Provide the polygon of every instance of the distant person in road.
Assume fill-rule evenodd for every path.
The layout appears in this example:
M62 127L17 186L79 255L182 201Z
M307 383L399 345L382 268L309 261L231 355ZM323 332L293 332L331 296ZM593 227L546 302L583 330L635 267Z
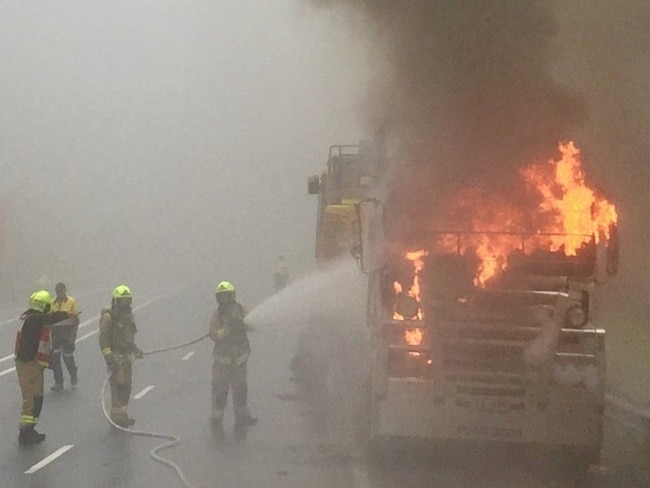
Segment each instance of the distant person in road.
M131 307L133 298L130 288L125 285L119 285L113 290L111 307L105 307L101 312L99 332L99 343L102 353L110 372L109 382L111 387L111 405L110 416L112 421L121 427L128 427L134 424L134 420L127 415L127 409L130 398L132 383L132 359L143 357L143 352L135 345L135 336L137 329Z
M290 278L290 272L288 264L287 264L283 255L280 255L276 264L276 267L273 276L273 281L276 294L277 293L288 285Z
M59 392L63 390L64 384L63 371L61 361L62 357L70 377L70 383L72 387L76 386L78 380L77 375L77 368L74 355L75 344L79 323L77 304L75 299L71 296L67 295L66 285L60 282L55 285L56 298L55 298L51 308L52 312L60 312L65 315L65 319L58 323L52 325L52 352L50 366L53 371L55 383L51 388L52 391Z
M50 333L50 325L61 319L60 314L54 314L50 312L53 300L49 292L45 290L39 290L30 295L28 309L19 317L23 322L22 326L16 337L15 361L17 374L22 396L22 406L19 427L20 431L18 440L20 444L37 444L45 440L45 434L38 433L35 428L42 410L43 402L44 369L49 365L51 348Z
M251 351L247 335L247 327L244 321L245 313L244 308L236 301L234 284L227 281L222 281L218 284L215 292L217 307L212 316L209 331L210 338L214 341L212 379L212 402L211 421L216 437L220 440L225 437L223 421L229 390L232 389L234 414L235 418L235 437L244 438L248 427L257 423L257 419L252 416L247 404L248 389L247 378L247 362Z

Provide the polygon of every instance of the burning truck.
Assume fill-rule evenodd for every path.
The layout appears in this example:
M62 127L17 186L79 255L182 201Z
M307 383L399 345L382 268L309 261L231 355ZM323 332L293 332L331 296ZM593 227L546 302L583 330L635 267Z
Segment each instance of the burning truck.
M404 219L387 209L378 191L387 180L383 156L369 146L331 146L326 172L308 180L309 193L319 195L316 243L316 257L322 262L351 251L368 277L367 325L371 344L371 370L368 389L369 441L374 447L400 439L421 439L435 443L459 441L512 443L555 449L585 466L599 461L603 431L605 377L605 329L597 321L597 288L617 272L618 256L617 215L615 206L587 184L577 147L570 141L558 145L557 157L521 168L517 177L533 206L514 205L508 198L474 188L462 190L430 221L403 225Z

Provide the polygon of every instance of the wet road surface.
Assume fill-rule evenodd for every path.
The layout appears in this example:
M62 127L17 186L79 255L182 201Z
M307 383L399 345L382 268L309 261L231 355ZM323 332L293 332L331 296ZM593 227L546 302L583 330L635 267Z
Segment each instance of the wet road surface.
M158 453L177 464L194 487L304 488L475 487L524 488L569 486L567 478L544 465L520 458L507 450L482 449L456 453L440 453L432 457L403 455L379 463L368 461L359 432L360 373L354 371L354 350L341 341L323 349L332 362L318 382L322 388L306 388L297 383L290 367L300 331L279 331L271 327L259 327L249 335L253 351L249 365L249 404L260 424L250 428L245 441L232 438L232 411L230 405L226 418L227 439L220 443L213 437L209 423L210 401L211 343L209 339L184 348L150 355L135 363L133 391L129 412L136 420L135 429L178 436L181 444ZM136 436L113 429L104 418L100 404L100 393L107 372L97 342L98 312L104 304L101 294L76 294L84 312L76 354L79 370L79 385L72 390L66 380L66 391L53 394L51 370L46 371L45 402L38 429L48 437L41 445L25 447L17 444L20 393L15 372L3 373L13 368L13 360L0 361L0 487L57 487L78 488L149 487L174 488L184 486L172 469L152 460L148 452L166 441ZM187 288L171 296L152 293L134 300L139 348L148 351L189 342L206 333L213 304L212 289ZM641 486L636 478L617 468L593 476L592 487ZM0 358L11 354L17 322L0 325ZM607 454L613 467L625 462L625 442L619 438L617 446ZM11 311L0 317L0 323L10 319Z

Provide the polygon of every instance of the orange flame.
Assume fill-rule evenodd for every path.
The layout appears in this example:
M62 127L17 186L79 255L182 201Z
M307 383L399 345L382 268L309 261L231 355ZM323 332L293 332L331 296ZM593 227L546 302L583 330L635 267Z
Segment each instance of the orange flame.
M531 165L521 170L520 175L543 197L538 210L543 214L554 216L554 222L547 228L539 232L564 234L551 236L549 251L557 251L563 249L566 256L574 256L582 245L594 237L597 241L602 238L609 239L610 226L618 221L615 206L605 199L600 197L590 188L586 186L584 174L581 167L580 152L572 141L559 144L561 157L558 161L550 160L546 163L550 166ZM554 171L549 174L548 166Z
M406 329L404 332L404 339L407 344L413 346L418 346L422 344L423 336L422 330L419 328L414 328L412 329Z
M521 169L519 174L530 192L541 202L535 207L527 209L506 201L491 199L477 189L469 189L460 193L451 208L460 214L449 218L452 225L457 225L460 219L469 217L470 230L478 233L465 236L462 243L454 233L440 236L435 248L442 252L464 252L469 249L473 250L480 262L475 275L474 284L481 287L506 268L508 255L517 248L529 254L537 249L554 252L561 251L567 256L575 256L584 244L593 240L609 240L611 226L617 222L617 213L614 205L587 186L586 179L581 166L580 152L572 141L557 145L561 156L558 160L550 159L542 164L531 164ZM525 250L522 245L522 238L520 234L528 234ZM531 229L531 221L543 222ZM511 230L513 235L503 234Z
M421 303L420 277L419 276L420 271L424 268L424 263L423 258L429 253L423 249L418 251L404 253L406 259L412 262L414 270L414 276L412 284L407 293L408 296L414 299L418 305L416 320L423 320L424 316ZM402 286L399 282L395 281L393 283L393 289L396 295L399 295L403 290ZM393 310L393 320L404 320L405 318L395 310Z

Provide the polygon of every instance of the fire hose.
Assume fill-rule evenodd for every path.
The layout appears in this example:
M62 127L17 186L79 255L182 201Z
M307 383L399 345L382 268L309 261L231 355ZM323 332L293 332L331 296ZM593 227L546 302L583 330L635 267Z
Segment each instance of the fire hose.
M180 480L186 488L196 488L186 478L179 466L157 454L159 451L173 447L180 443L180 438L170 434L129 429L121 426L117 424L111 419L104 402L105 392L110 379L110 373L104 381L102 388L100 400L103 413L107 421L115 428L121 431L134 435L144 437L165 439L169 441L155 447L149 452L149 456L155 461L167 466L174 470ZM174 346L156 349L147 352L143 352L142 356L145 356L177 349L197 343L208 337L207 334L189 342Z

